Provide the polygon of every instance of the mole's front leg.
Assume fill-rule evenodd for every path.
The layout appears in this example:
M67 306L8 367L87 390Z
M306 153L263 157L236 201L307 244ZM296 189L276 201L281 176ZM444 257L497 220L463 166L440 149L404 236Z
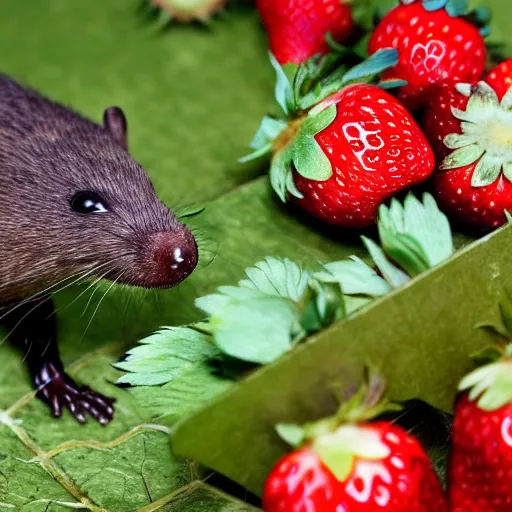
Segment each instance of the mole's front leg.
M80 386L76 383L65 373L59 354L56 335L56 322L53 303L52 299L48 296L13 307L11 311L2 321L10 334L10 340L17 346L23 350L39 398L48 403L55 417L60 417L64 407L68 408L73 416L81 423L85 423L87 413L104 426L112 420L114 413L113 404L115 400L101 395L84 386Z

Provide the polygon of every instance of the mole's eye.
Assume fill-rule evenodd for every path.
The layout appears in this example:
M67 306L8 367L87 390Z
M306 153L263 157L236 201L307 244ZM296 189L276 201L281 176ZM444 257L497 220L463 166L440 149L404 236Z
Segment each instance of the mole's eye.
M71 208L76 212L82 214L91 214L104 213L108 212L107 204L99 194L89 191L85 191L81 192L78 192L70 201Z

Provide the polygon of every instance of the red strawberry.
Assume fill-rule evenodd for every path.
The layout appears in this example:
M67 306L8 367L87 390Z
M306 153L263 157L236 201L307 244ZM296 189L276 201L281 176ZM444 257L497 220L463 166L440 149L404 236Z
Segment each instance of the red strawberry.
M503 62L490 71L485 80L495 91L497 94L500 101L512 86L512 59L508 60Z
M339 493L339 482L333 474L323 463L318 455L309 448L302 448L291 453L280 460L267 478L263 494L263 512L284 512L335 511L337 506L340 502Z
M268 33L269 45L271 51L279 63L283 64L291 62L298 64L319 53L326 53L329 49L325 36L330 33L334 40L341 42L349 36L355 26L348 1L338 0L256 0L256 4Z
M372 423L357 420L358 416L368 418L373 416L378 412L365 414L356 400L348 409L342 406L338 415L304 427L288 426L289 431L298 442L298 448L278 461L267 478L263 493L263 511L268 512L366 512L370 511L393 512L447 512L447 505L441 486L428 457L418 441L399 426L383 421Z
M480 79L485 69L486 51L484 40L477 27L459 16L450 15L444 7L433 11L427 9L427 0L424 5L420 2L399 6L391 10L382 20L372 34L369 44L369 52L373 53L384 47L392 47L399 50L399 64L383 73L383 78L388 79L393 78L406 80L409 84L399 90L398 97L409 109L416 109L423 106L433 85L442 82L468 82Z
M357 82L365 79L396 63L397 50L381 50L369 59L348 71L342 77L337 70L332 74L333 80L324 79L303 95L296 93L302 90L302 79L310 85L309 64L301 65L291 81L274 59L278 77L276 97L287 117L287 121L266 117L251 145L256 151L243 161L272 152L273 156L270 172L270 182L282 201L292 200L312 215L328 223L351 228L368 226L375 222L379 205L398 192L427 179L434 170L434 155L416 122L400 102L379 87Z
M510 353L497 362L486 365L476 370L461 381L459 388L463 392L456 405L453 433L452 452L450 460L449 479L449 488L451 512L509 512L512 508L512 488L510 484L512 473L512 363Z
M399 191L421 182L430 176L434 168L434 157L430 147L417 124L406 110L396 99L376 86L359 84L347 87L326 99L324 105L331 105L332 121L314 136L320 150L328 159L332 175L325 181L311 180L309 171L297 166L293 173L293 182L303 198L293 197L294 201L312 215L326 222L347 227L366 227L375 221L379 205Z
M435 151L440 171L435 178L435 186L437 198L441 206L453 219L466 224L486 229L492 229L506 223L505 209L512 212L512 114L512 96L507 94L500 103L494 90L483 81L476 85L463 84L458 86L444 85L438 87L431 95L430 102L424 117L423 128Z
M228 0L196 0L192 1L174 0L150 0L151 4L155 7L160 9L171 18L184 22L188 22L193 20L208 21L212 14L226 4Z

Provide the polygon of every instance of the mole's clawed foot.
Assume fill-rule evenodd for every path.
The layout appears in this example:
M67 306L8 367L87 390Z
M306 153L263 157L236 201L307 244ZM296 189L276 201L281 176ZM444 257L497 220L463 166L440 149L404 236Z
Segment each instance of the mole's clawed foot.
M63 371L59 371L52 363L45 363L35 378L35 382L37 389L37 396L50 405L54 417L61 417L63 407L68 408L72 415L81 423L85 423L87 414L96 420L102 425L106 425L113 419L114 413L113 405L116 399L106 397L96 392L85 386L80 386Z

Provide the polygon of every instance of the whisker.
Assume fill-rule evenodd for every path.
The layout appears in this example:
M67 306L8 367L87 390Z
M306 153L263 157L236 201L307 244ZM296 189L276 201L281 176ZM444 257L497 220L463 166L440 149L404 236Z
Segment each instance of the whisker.
M94 296L99 289L100 289L99 284L101 280L98 280L94 283L95 287L89 298L83 311L80 317L80 319L84 318L88 310Z
M105 263L88 270L81 271L54 284L22 301L18 303L13 307L8 310L0 316L0 321L2 320L20 307L25 305L43 295L50 292L54 294L58 293L71 286L79 282L84 279L89 275L93 273L101 268L105 266ZM52 290L70 279L75 279L71 282L57 290ZM75 277L80 276L77 278Z
M29 354L32 348L33 342L30 342L30 343L29 347L24 356L22 360L22 365L25 362L28 357Z
M122 326L122 337L125 338L126 336L126 331L125 331L127 323L126 320L130 303L132 299L133 295L134 294L128 293L127 293L124 307L121 326Z
M111 270L107 270L107 271L97 278L82 292L72 301L64 306L54 311L54 315L65 310L70 307L75 303L84 295L94 286L100 282L110 271Z
M79 341L80 342L83 340L99 309L99 308L109 292L113 287L122 277L124 273L123 273L119 275L119 277L114 281L113 281L106 291L103 296L98 303L90 319L82 336Z
M42 300L36 303L34 307L24 314L6 335L5 337L0 340L0 346L7 341L26 318L30 316L37 308L41 306L45 302ZM53 293L58 293L61 291L78 282L97 270L97 269L105 266L108 262L96 267L88 271L82 272L80 274L84 274L73 282L68 284L57 290ZM20 306L28 304L31 301L25 300L18 304L7 312L0 316L0 321L9 314L16 310ZM74 277L79 274L76 273ZM65 280L60 281L64 282Z
M46 353L48 349L51 345L53 340L50 340L46 345L46 346L42 352L41 354L41 358L42 356L43 358Z

